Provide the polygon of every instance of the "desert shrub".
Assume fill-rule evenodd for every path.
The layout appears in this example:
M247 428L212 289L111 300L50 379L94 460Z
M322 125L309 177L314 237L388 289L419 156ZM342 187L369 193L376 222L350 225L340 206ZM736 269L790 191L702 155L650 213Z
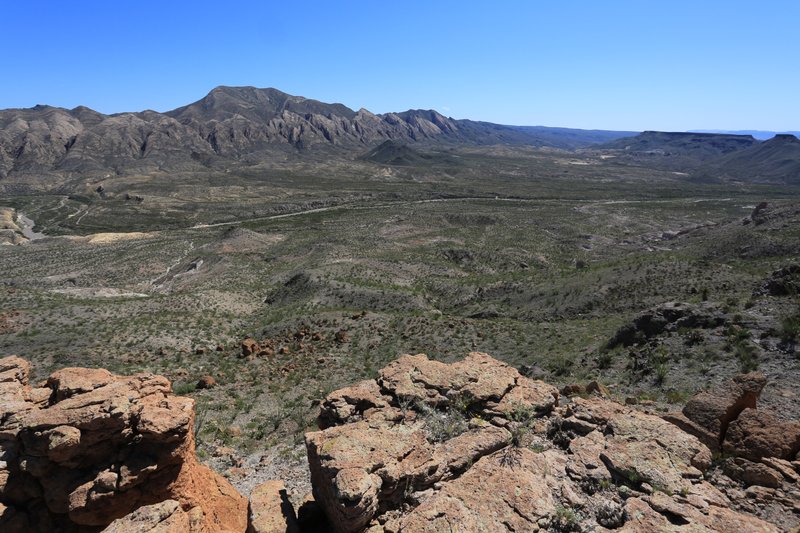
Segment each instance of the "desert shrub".
M666 362L658 362L655 367L655 381L658 386L662 386L666 381L668 374L669 370Z
M781 340L788 343L798 340L800 337L800 309L793 314L784 317L781 321L779 333Z
M174 394L179 395L185 395L196 391L196 383L192 382L190 383L178 383L174 385L173 390Z
M603 350L597 357L597 367L602 370L610 368L613 361L613 357L611 351Z
M549 370L556 376L566 376L570 374L574 363L575 362L565 356L559 356L552 360L549 365Z
M580 526L578 514L571 508L558 505L556 511L551 521L551 529L561 533L566 533L580 531Z
M665 398L671 403L678 404L682 404L686 402L692 396L691 392L680 390L671 390L664 393Z
M685 345L692 346L702 343L704 339L703 333L696 329L695 330L691 330L687 332L684 338Z
M453 438L465 432L468 428L468 420L465 413L455 408L448 408L439 410L420 402L416 404L416 409L420 414L423 421L427 439L432 443L439 442L443 442Z
M517 402L507 414L510 423L508 428L511 434L511 446L520 447L524 446L524 442L526 437L532 428L532 423L535 416L535 411L531 406L519 403Z

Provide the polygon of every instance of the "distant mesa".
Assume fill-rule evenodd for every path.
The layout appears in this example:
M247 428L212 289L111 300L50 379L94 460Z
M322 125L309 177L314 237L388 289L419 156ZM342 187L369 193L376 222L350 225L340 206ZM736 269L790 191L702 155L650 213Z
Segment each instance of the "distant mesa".
M692 132L703 133L720 133L740 135L750 135L759 140L767 140L777 135L789 134L796 136L800 135L800 131L777 131L755 130L692 130Z
M739 135L708 133L647 131L635 136L623 138L604 144L600 148L614 151L621 162L641 163L649 167L684 171L693 181L704 182L738 181L760 183L800 184L800 140L792 134L779 134L768 140L762 142L750 135Z
M769 140L710 162L698 172L705 176L716 176L721 179L729 179L753 182L762 182L783 183L793 185L800 185L800 139L790 134L779 134Z
M757 145L758 141L750 135L740 135L705 133L646 131L638 135L615 140L602 146L603 148L624 150L628 152L644 153L654 155L690 157L696 159L704 160L747 148Z

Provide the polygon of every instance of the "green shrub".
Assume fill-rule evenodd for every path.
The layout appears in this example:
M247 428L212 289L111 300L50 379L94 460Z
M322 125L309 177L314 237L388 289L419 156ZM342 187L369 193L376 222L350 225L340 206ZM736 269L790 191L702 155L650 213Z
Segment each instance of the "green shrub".
M579 517L575 510L571 508L558 505L556 511L551 521L551 528L555 531L562 533L567 533L576 531L580 531Z
M531 406L518 403L513 406L512 410L506 414L510 422L508 428L511 434L511 445L515 447L520 447L524 446L525 438L532 428L532 423L535 416L535 411Z
M179 395L184 395L192 393L196 391L196 383L177 383L173 386L173 390L174 394Z
M741 372L745 373L753 371L758 368L759 364L756 348L748 341L743 341L736 344L734 353L739 362Z
M464 413L457 409L451 408L439 410L420 402L421 403L417 403L416 409L420 414L423 420L427 439L432 443L439 442L443 442L453 438L465 432L468 428L468 421Z
M781 340L787 343L796 341L800 336L800 310L793 314L785 317L781 321L779 333Z

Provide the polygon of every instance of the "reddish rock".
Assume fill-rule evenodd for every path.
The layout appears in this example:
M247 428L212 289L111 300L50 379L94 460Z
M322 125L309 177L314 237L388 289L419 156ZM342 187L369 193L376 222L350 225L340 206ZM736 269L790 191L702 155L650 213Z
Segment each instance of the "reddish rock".
M367 412L372 412L376 409L384 409L388 407L390 398L383 395L377 383L373 380L366 380L355 385L338 390L328 395L322 403L319 417L320 427L324 428L349 422L353 422L362 419Z
M560 486L559 478L564 476L564 465L557 453L535 453L526 449L511 449L506 457L502 451L482 458L463 475L450 483L407 514L386 524L386 531L410 533L434 531L450 531L451 524L458 524L459 529L465 531L528 531L542 519L548 524L552 521L560 504L552 495Z
M247 357L255 355L260 349L259 343L252 338L245 338L241 343L241 353L243 357Z
M800 475L798 472L789 461L776 458L761 458L761 462L770 467L780 472L786 480L792 483L800 482Z
M117 376L102 370L70 368L54 372L47 381L47 388L33 388L27 384L28 364L18 358L0 359L0 377L14 376L14 380L0 382L0 443L6 476L0 476L0 500L17 522L28 521L27 531L52 531L52 524L66 521L74 525L102 527L140 507L171 500L177 501L186 514L196 507L202 515L201 526L210 531L243 531L246 524L246 501L222 478L198 462L194 454L194 403L190 398L173 396L169 382L163 377L150 374Z
M800 449L800 421L782 421L769 413L752 409L745 409L736 420L729 425L723 446L726 452L754 460L758 460L765 457L773 457L789 460L793 459Z
M200 378L197 383L196 388L199 389L210 389L216 386L217 383L214 377L209 375L207 375Z
M727 509L732 504L725 495L702 478L711 464L711 452L698 438L674 427L671 423L600 397L574 398L561 406L556 388L521 376L516 370L482 353L471 353L463 360L448 365L420 355L404 355L381 370L378 377L332 393L321 404L320 425L324 430L305 434L315 502L324 509L333 531L348 532L506 531L537 531L541 530L604 531L606 527L626 531L671 531L676 519L690 531L721 531L738 521L748 531L777 531L764 521ZM597 495L603 490L616 491L614 482L652 494L646 499L629 498L630 508Z
M664 417L682 429L696 436L714 451L720 450L726 433L731 422L737 418L742 411L748 408L755 409L758 397L766 383L765 375L757 372L739 375L712 391L699 393L687 402L682 411L682 415L673 415Z
M625 514L628 519L622 527L615 531L622 533L663 532L683 531L714 532L726 533L733 531L739 531L751 533L778 533L779 529L771 524L757 518L739 513L724 507L710 506L705 514L690 505L679 503L659 491L645 498L629 498L625 503Z
M783 482L783 477L780 471L772 468L765 464L753 462L742 458L736 458L725 465L725 473L734 479L741 481L747 485L757 485L772 488L777 488L781 486Z
M515 369L482 353L472 352L466 358L451 365L430 360L424 355L404 355L381 370L378 381L382 388L391 391L394 396L410 401L417 401L436 406L443 406L452 403L484 403L492 410L506 410L515 407L530 407L539 412L547 412L557 403L558 389L542 382L526 379L520 380L520 375ZM512 396L504 402L507 395Z
M280 481L269 481L254 488L250 496L249 509L249 520L248 533L297 533L298 527L294 510L288 499L284 483Z
M202 519L202 510L197 507L190 520L190 514L184 511L179 502L172 500L167 500L159 503L141 507L122 518L117 519L104 529L102 533L185 533L193 531L200 531L196 522Z

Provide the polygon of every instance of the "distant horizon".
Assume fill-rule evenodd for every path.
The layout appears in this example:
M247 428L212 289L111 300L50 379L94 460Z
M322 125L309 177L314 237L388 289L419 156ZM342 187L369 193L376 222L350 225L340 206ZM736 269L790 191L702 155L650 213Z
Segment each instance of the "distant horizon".
M628 131L759 130L772 132L800 130L800 109L790 88L800 86L800 69L792 68L800 54L795 25L800 16L800 3L787 0L756 4L742 0L695 2L685 0L663 3L616 0L600 3L570 0L553 5L511 0L500 7L469 1L379 3L357 0L340 4L311 0L303 5L301 18L295 5L230 0L223 9L208 0L163 3L143 0L136 7L94 0L68 5L50 0L33 0L5 6L9 25L0 37L6 51L6 83L0 84L0 108L27 108L40 104L69 108L83 105L107 114L150 109L163 112L197 100L217 85L275 87L288 93L382 113L412 109L434 109L446 116L503 124Z
M732 130L709 128L701 128L682 130L661 130L650 128L635 130L565 126L557 124L508 124L493 122L496 124L517 127L534 127L557 128L585 130L612 131L621 131L639 133L646 131L689 133L708 133L742 135L751 135L760 140L766 140L777 134L788 134L800 136L800 130L783 130L779 131L743 128ZM205 93L203 97L187 102L173 108L160 110L151 107L137 110L129 110L106 112L85 104L79 104L69 107L57 106L44 102L40 102L24 108L0 108L0 111L11 109L32 109L38 106L46 106L70 110L80 107L85 107L106 115L114 115L128 113L137 113L147 111L154 111L160 113L165 113L195 102L206 96L215 89L221 87L229 87L233 88L252 87L260 90L273 89L295 96L328 104L342 104L355 111L361 108L348 105L342 102L327 101L323 99L287 93L278 87L258 87L251 85L230 86L226 85L217 85ZM431 109L456 120L468 120L484 122L492 122L468 117L454 117L436 109ZM376 112L370 109L368 111L380 114L395 112L402 112L414 109L428 110L420 107L413 107L406 109L397 109L389 111Z

